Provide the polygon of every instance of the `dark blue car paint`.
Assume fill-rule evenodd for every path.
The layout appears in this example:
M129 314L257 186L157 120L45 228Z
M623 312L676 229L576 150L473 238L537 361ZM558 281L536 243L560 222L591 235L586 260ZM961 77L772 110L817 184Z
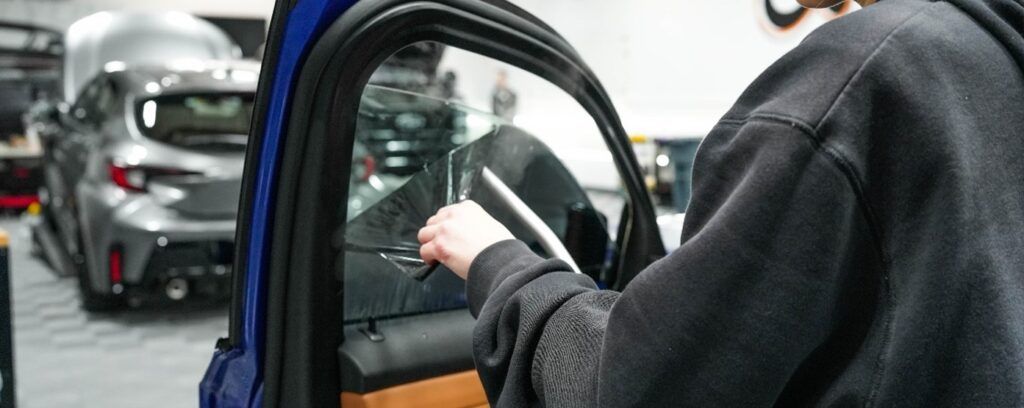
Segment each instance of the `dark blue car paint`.
M248 269L245 273L245 287L241 317L241 339L234 339L235 347L224 351L216 351L200 385L200 406L206 408L241 407L262 407L263 373L263 356L265 341L266 279L273 210L273 202L278 173L278 163L294 86L305 57L327 27L354 4L356 0L300 0L287 15L270 94L264 133L258 162L246 164L258 166L254 187L250 233L239 245L248 245L247 260Z

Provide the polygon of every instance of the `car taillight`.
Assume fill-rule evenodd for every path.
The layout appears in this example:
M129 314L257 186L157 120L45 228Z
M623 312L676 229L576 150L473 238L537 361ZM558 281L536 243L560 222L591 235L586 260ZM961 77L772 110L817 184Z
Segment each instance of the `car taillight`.
M165 176L175 176L194 175L199 173L187 171L179 169L151 167L147 166L132 166L119 164L115 162L108 163L109 174L112 182L122 188L129 191L142 192L146 191L148 180L154 177Z
M127 190L134 191L145 191L145 184L146 178L145 173L141 168L125 166L121 166L113 163L109 163L108 168L111 179L116 185Z
M110 249L109 256L109 275L112 285L117 285L121 284L123 276L122 271L122 253L120 247L115 246Z

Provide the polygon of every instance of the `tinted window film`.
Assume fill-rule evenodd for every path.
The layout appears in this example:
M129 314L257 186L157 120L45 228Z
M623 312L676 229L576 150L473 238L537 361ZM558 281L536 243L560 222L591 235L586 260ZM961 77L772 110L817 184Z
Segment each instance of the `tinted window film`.
M465 307L464 282L442 267L423 278L425 266L420 259L416 233L439 208L468 199L476 201L543 257L564 253L579 269L600 283L610 272L615 252L614 234L626 199L619 176L593 120L571 98L546 81L496 61L452 47L422 46L396 54L402 61L388 61L380 67L363 94L357 122L347 210L348 226L337 230L332 243L338 252L341 277L344 281L344 320L349 322L426 313ZM525 204L530 214L524 215L513 202ZM556 238L555 248L543 231ZM415 75L406 75L408 70L421 70Z

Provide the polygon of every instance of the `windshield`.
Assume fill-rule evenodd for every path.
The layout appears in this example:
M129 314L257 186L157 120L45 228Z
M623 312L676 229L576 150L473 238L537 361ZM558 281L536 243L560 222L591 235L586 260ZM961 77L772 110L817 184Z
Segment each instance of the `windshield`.
M145 137L187 149L209 152L244 152L248 137L250 121L253 109L254 93L224 94L212 94L197 94L165 95L143 101L138 104L136 112L138 126Z

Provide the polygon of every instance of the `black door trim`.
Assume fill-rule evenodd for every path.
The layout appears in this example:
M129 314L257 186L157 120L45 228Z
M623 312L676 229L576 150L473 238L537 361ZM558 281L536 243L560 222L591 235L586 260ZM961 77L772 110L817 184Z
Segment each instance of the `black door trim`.
M252 198L259 169L258 165L266 129L267 117L270 104L268 100L272 91L278 58L286 24L286 18L290 9L282 6L291 0L278 0L271 20L263 57L254 105L256 109L250 123L249 137L246 149L235 234L235 249L232 272L232 297L229 316L229 334L227 338L218 340L217 348L223 351L235 347L242 336L242 312L244 299L250 227L254 203Z

